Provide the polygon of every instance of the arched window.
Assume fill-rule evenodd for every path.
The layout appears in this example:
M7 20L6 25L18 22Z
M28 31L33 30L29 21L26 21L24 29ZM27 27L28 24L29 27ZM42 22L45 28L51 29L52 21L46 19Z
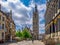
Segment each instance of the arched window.
M53 33L55 33L55 26L53 22Z

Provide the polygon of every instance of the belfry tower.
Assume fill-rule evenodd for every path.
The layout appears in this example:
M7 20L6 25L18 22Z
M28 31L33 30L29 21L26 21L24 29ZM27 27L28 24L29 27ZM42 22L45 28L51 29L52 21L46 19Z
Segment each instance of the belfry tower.
M37 5L35 3L35 7L33 13L33 27L34 39L38 39L39 35L39 18L38 14Z

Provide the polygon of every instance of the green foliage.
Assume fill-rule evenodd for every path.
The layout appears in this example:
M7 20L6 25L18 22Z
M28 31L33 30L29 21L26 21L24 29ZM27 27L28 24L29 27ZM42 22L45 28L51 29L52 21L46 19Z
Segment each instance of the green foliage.
M21 31L17 31L16 34L17 37L22 37L23 35Z
M22 32L20 30L16 32L16 36L22 38L20 39L24 39L31 38L32 37L30 33L27 28L24 28Z
M30 32L25 28L23 31L23 37L26 38L30 38L31 36Z

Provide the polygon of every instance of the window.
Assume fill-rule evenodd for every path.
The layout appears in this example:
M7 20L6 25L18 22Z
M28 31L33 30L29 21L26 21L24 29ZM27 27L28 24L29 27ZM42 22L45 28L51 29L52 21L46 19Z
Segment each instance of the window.
M4 21L4 17L2 17L2 21Z
M2 29L1 23L0 25L0 29Z
M50 3L52 0L49 0Z
M53 33L55 33L55 26L53 22Z
M59 1L59 10L60 8L60 0Z
M4 24L2 24L2 29L4 29Z
M0 19L1 21L1 17L0 15Z

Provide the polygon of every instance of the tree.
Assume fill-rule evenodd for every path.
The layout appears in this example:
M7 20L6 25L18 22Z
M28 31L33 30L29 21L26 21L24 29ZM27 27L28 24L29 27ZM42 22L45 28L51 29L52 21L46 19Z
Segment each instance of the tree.
M26 28L22 31L23 33L23 37L26 39L31 37L31 35L27 28Z
M23 35L21 31L17 31L16 34L17 37L22 37Z
M24 39L31 38L32 37L30 33L27 28L24 28L22 32L20 30L16 32L16 36L22 38L20 39Z

